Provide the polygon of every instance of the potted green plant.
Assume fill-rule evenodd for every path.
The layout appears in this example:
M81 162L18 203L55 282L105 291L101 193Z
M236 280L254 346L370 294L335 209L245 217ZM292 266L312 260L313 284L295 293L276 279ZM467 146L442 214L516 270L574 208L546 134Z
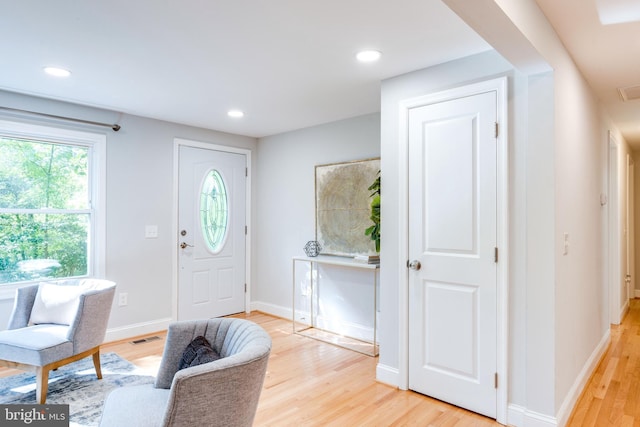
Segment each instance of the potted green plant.
M378 171L375 179L372 184L367 189L372 192L370 197L372 197L370 205L371 211L370 219L374 223L365 230L365 235L368 235L375 243L375 249L378 254L380 251L380 171Z

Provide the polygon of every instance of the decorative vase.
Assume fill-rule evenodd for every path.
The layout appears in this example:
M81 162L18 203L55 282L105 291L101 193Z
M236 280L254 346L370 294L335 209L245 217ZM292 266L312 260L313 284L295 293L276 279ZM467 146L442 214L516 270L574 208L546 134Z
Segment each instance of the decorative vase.
M305 254L310 257L317 257L321 250L322 249L320 244L316 241L308 241L304 247Z

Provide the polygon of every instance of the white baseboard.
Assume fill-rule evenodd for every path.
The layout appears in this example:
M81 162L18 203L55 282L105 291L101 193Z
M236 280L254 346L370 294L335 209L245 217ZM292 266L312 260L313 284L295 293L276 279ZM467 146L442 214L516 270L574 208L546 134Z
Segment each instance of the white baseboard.
M316 320L316 327L328 331L352 338L363 341L369 342L373 341L373 327L355 323L343 321L338 322L324 316L318 316Z
M640 298L640 289L635 289L634 292L634 297L636 298Z
M531 411L519 405L509 404L508 407L507 422L509 426L522 427L558 427L557 418Z
M399 381L399 369L395 368L385 365L378 363L376 367L376 380L383 383L396 387L398 387Z
M259 311L278 317L286 319L292 319L292 309L287 307L280 306L269 303L262 302L258 301L252 301L250 307L252 311L254 310Z
M373 328L368 326L351 322L339 321L339 330L334 321L323 316L316 317L316 327L328 331L338 333L345 336L365 341L371 341L373 338ZM258 301L251 302L251 310L256 310L279 317L287 319L292 319L292 309L288 307L284 307ZM308 313L296 311L296 319L309 318Z
M111 328L107 330L104 343L122 340L142 335L165 330L167 329L169 324L172 320L170 317L153 321L129 325L123 327Z
M571 388L567 394L555 417L542 414L531 411L522 406L514 404L509 404L507 421L508 425L518 427L540 427L565 426L583 390L597 366L601 358L606 351L610 340L610 331L607 331L584 365Z
M607 330L603 337L586 362L557 412L556 416L559 426L564 426L567 422L582 392L598 365L602 357L608 348L610 340L610 330Z

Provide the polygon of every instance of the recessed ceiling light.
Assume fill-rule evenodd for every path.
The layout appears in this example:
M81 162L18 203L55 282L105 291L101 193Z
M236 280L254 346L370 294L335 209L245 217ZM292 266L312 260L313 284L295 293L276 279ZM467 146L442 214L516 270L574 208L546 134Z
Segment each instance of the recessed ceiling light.
M44 70L47 74L58 77L69 77L72 73L68 70L56 67L44 67Z
M238 110L229 110L227 114L228 114L229 117L238 118L240 118L244 116L244 114L242 111Z
M596 6L600 20L603 25L607 25L625 23L635 22L640 20L640 4L635 0L595 0Z
M380 59L381 55L381 52L374 50L365 50L357 53L356 57L358 61L363 62L374 62Z

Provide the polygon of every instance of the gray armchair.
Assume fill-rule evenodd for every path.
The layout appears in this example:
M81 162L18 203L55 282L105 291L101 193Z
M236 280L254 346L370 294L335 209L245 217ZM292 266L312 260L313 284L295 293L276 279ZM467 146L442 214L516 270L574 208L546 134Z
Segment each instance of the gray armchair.
M110 393L105 403L100 427L117 427L168 426L247 427L252 425L263 384L271 347L271 338L260 326L247 320L234 318L220 318L206 320L177 322L170 324L164 351L155 384L119 388ZM178 370L182 354L192 340L198 336L204 336L222 358L211 362Z
M46 400L49 371L92 355L97 377L102 378L100 364L99 346L104 341L111 306L115 292L115 283L106 280L86 279L62 282L37 284L24 287L18 289L9 321L8 329L0 332L0 366L36 371L36 403L44 404Z

